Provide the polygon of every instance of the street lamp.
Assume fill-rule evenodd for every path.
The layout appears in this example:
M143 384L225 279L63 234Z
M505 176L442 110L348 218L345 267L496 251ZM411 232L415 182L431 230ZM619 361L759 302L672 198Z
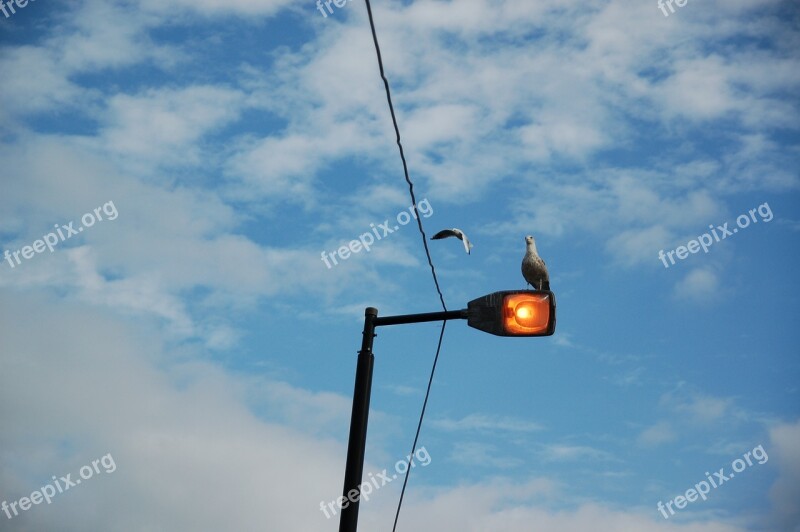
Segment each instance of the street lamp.
M470 301L466 309L428 313L378 317L378 309L371 307L366 308L361 350L358 355L351 418L343 494L340 500L341 511L339 532L356 532L360 499L360 486L362 479L374 359L372 350L376 327L381 326L461 319L466 319L469 326L499 336L549 336L555 332L556 310L555 294L548 290L522 290L518 291L499 291Z

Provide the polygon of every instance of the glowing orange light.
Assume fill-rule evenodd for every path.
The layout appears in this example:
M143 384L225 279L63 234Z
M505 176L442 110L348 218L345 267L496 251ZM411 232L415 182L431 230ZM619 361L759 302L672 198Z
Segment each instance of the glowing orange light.
M503 304L503 323L505 331L512 334L539 334L547 331L550 318L550 307L549 294L513 294L505 297Z

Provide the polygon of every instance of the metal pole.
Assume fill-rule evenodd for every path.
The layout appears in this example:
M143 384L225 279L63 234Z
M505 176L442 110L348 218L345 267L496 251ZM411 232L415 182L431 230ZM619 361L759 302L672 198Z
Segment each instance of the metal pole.
M360 486L363 476L363 470L374 360L373 347L376 326L426 322L453 319L468 319L468 310L463 310L393 316L378 318L378 309L369 306L365 311L365 321L361 349L358 356L353 399L343 494L339 500L342 508L339 532L357 532L357 524L360 499Z
M374 359L372 351L375 326L374 322L378 313L377 308L369 307L365 309L365 320L361 350L358 355L351 418L343 494L339 532L356 532L360 497L360 486L363 475L363 470Z

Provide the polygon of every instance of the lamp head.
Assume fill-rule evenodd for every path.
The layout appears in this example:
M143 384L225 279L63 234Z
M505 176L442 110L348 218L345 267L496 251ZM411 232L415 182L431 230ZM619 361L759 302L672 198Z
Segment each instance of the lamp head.
M548 290L521 290L519 291L499 291L468 302L468 325L474 328L500 336L549 336L555 332L556 312L555 294Z

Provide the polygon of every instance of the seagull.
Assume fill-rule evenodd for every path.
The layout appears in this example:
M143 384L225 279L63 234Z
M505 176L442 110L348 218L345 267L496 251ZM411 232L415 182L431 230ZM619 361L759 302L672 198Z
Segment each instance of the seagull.
M464 232L457 228L447 229L440 231L430 238L434 240L450 237L455 237L462 240L466 252L470 255L470 250L473 246L469 240Z
M549 290L549 275L544 260L538 255L535 242L534 237L529 235L525 237L527 248L521 264L522 275L528 284L539 290Z

